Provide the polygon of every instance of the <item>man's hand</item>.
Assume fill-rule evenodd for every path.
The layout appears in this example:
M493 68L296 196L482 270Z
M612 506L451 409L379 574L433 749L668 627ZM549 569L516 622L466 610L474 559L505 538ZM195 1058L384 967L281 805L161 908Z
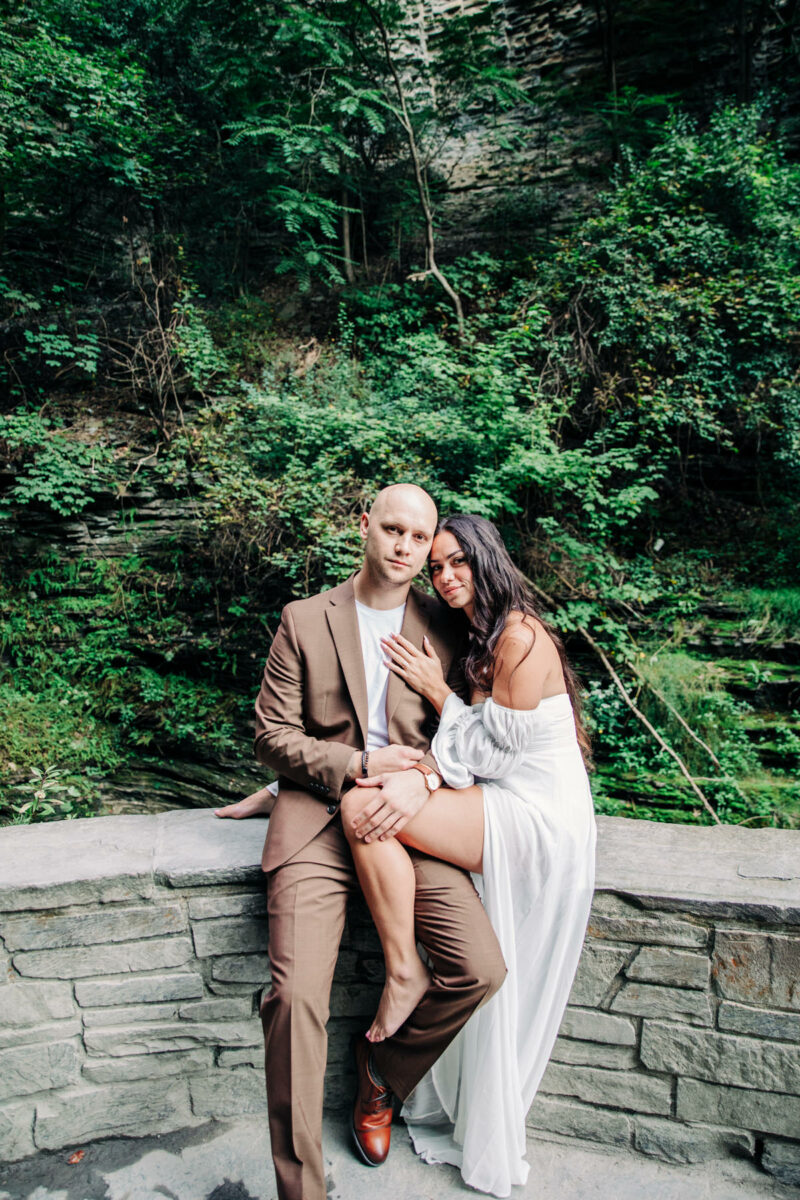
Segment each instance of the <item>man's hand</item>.
M376 840L385 840L396 835L422 808L429 796L423 773L416 770L406 770L400 772L356 780L358 786L380 789L380 793L368 801L361 813L354 820L355 836L366 843Z
M394 772L404 771L410 768L424 757L424 751L401 745L391 744L376 750L369 752L369 774L370 780L374 785L375 777Z
M405 771L421 760L424 756L424 751L397 744L390 745L369 752L369 780L373 783L375 777L394 772ZM353 751L348 769L348 779L357 781L364 778L361 774L361 763L362 759L360 751Z

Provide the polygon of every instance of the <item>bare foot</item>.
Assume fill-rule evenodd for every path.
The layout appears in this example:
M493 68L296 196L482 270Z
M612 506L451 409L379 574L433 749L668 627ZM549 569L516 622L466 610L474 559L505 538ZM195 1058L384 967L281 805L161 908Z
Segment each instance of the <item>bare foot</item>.
M387 975L377 1014L366 1036L370 1042L378 1042L392 1036L406 1020L418 1005L431 982L431 972L415 954L416 963L410 963L408 969L400 975Z
M258 816L266 816L270 814L274 805L275 797L266 787L237 802L214 810L216 816L223 818L241 819Z

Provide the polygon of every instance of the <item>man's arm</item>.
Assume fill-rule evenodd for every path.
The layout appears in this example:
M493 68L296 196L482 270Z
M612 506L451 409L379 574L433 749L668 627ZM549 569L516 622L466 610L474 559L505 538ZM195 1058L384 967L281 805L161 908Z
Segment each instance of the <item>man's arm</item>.
M345 785L356 750L344 743L314 738L305 733L303 703L303 665L291 612L288 607L283 610L281 621L270 650L256 704L255 756L258 760L321 798L332 797L338 800Z
M361 775L361 750L342 742L312 737L305 731L304 696L304 667L291 610L287 607L284 612L269 654L256 704L255 756L259 761L308 790L321 799L338 801L343 790ZM422 751L410 746L392 744L370 753L370 769L371 773L403 772L422 758Z

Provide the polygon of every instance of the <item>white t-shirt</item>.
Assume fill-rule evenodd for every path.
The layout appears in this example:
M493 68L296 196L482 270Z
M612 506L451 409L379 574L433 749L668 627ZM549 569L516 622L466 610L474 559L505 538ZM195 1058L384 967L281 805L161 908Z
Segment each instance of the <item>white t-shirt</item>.
M368 697L368 727L366 749L371 752L389 744L386 705L389 670L384 664L385 654L380 644L380 639L401 631L406 604L390 610L379 610L368 607L356 601L356 607Z

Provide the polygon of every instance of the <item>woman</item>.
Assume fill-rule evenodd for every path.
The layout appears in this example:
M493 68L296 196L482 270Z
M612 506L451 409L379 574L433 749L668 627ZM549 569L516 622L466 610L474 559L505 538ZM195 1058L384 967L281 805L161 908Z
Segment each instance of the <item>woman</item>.
M427 645L423 654L399 635L385 643L387 665L433 704L442 717L432 748L447 785L433 792L421 811L394 836L385 831L364 835L371 822L356 791L344 798L342 817L363 891L372 912L386 956L387 983L369 1036L372 1041L391 1035L415 1008L430 978L416 951L413 926L414 876L404 844L472 870L510 970L505 985L468 1023L407 1101L404 1112L416 1149L427 1161L457 1164L467 1184L501 1197L526 1180L525 1117L543 1073L558 1030L580 954L593 891L595 824L582 750L588 748L576 709L576 685L559 640L537 616L530 591L514 566L494 525L480 517L459 515L441 522L432 546L429 569L435 590L451 608L462 610L471 625L464 670L473 703L465 704L445 684L439 661Z

